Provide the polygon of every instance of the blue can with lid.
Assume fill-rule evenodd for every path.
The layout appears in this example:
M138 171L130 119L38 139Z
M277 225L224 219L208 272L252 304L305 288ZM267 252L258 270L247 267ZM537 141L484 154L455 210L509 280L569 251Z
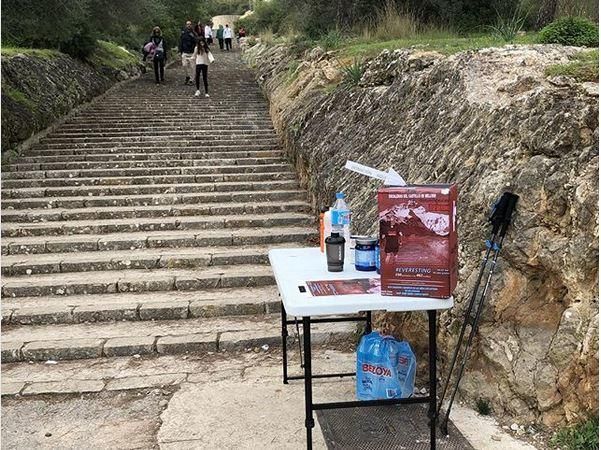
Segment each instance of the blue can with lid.
M359 271L376 271L376 258L377 238L366 236L359 236L355 238L355 268Z

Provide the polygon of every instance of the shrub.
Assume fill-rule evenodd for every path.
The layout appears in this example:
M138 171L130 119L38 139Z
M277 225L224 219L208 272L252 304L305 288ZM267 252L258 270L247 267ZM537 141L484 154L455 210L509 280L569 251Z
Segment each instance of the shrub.
M538 35L542 43L555 43L565 45L584 47L594 47L598 46L599 38L599 31L597 25L585 18L579 17L568 17L559 19L543 28Z
M66 53L75 58L83 60L92 54L96 47L96 37L89 27L82 25L72 36L60 44L60 50L65 53Z
M522 28L526 19L526 15L520 15L519 10L516 9L511 17L504 17L497 13L497 22L493 25L488 27L492 30L493 37L508 42L513 42Z
M589 419L586 421L578 425L562 429L555 435L551 441L551 444L562 449L571 450L599 450L599 423L598 416Z
M336 30L331 30L319 40L319 44L326 50L334 49L340 46L342 42L342 36L340 32Z
M343 87L349 89L353 87L358 85L362 77L365 70L365 67L363 63L360 59L355 58L351 64L345 66L341 65L341 70L343 74L343 79L342 83Z

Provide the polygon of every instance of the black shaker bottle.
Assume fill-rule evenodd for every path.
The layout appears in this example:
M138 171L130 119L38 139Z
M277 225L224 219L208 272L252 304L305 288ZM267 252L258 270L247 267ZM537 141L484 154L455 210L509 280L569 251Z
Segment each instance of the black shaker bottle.
M325 239L326 253L328 272L339 272L343 271L345 247L345 239L337 232L332 232L330 236Z

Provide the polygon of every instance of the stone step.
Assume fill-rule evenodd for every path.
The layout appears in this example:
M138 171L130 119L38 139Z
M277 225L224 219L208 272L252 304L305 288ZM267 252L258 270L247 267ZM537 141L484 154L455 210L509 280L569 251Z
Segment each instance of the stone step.
M64 155L41 155L24 157L20 157L18 162L28 164L36 163L79 162L91 162L152 161L163 160L170 161L185 160L220 161L224 159L267 158L281 158L284 154L282 150L259 151L252 152L244 151L234 151L225 153L180 151L176 152L145 152L139 153L114 151L95 154L85 154L81 150L76 153ZM72 150L66 150L69 152L75 152Z
M243 128L233 129L230 127L224 127L221 129L208 129L203 126L203 131L191 131L180 126L180 127L161 128L161 127L154 128L150 127L140 128L132 128L126 131L121 131L111 130L107 131L97 130L65 130L61 128L44 139L80 139L117 138L135 136L162 136L166 135L171 136L196 136L208 139L218 139L225 136L229 137L241 135L246 136L264 136L275 137L275 129L268 127L262 129L252 128Z
M280 300L275 286L263 286L265 287L208 289L196 291L181 291L79 295L60 297L22 297L4 299L2 303L2 325L30 325L118 321L168 320L248 315L260 315L280 311Z
M10 199L4 200L2 206L7 209L72 208L119 206L177 205L186 204L236 202L246 202L255 201L260 202L286 200L306 200L306 192L301 190L244 191L194 193L147 195L112 196L89 196L55 197L19 199Z
M180 175L148 176L110 177L103 177L75 178L73 177L61 178L25 179L17 180L2 180L2 189L16 189L42 187L93 186L109 186L171 184L204 183L237 182L250 182L284 180L292 180L297 178L292 171L284 172L247 173L235 174Z
M14 298L20 297L59 296L94 294L109 294L119 292L189 291L195 291L200 289L246 287L272 285L274 281L270 266L265 265L240 264L242 265L197 267L193 270L164 268L160 269L119 270L107 271L89 271L84 277L79 273L63 273L41 274L22 277L4 277L2 283L2 297Z
M69 235L122 233L156 231L193 230L239 228L251 227L256 228L275 228L287 226L310 226L315 222L313 215L298 213L285 212L283 213L259 214L252 214L240 216L231 215L223 216L195 216L183 217L135 218L99 220L82 220L56 221L44 223L1 223L1 230L2 237L11 238L19 237Z
M131 154L142 155L142 154L155 156L159 157L163 154L168 154L179 155L177 158L184 154L191 158L207 159L224 157L234 158L253 157L276 156L280 156L285 153L281 149L263 150L242 150L235 148L222 149L216 152L214 149L200 148L187 148L153 147L149 148L139 147L118 147L114 148L72 148L45 150L28 150L27 155L19 158L22 162L24 158L55 157L59 157L63 155L76 155L87 156L94 158L105 156L109 156L118 158L127 157ZM34 161L23 161L25 162L37 162L41 160L37 159Z
M198 267L221 266L243 264L268 264L268 251L272 248L289 247L289 244L273 244L271 245L249 245L241 247L175 248L161 248L95 252L57 253L26 255L7 255L2 257L2 275L15 277L41 274L125 270L170 268L175 269L188 269Z
M191 145L203 146L224 145L228 144L239 145L244 145L254 143L263 143L267 144L278 143L278 139L274 132L268 135L262 134L257 136L249 135L211 136L198 136L170 134L166 135L150 135L146 134L138 135L130 135L121 137L77 138L45 138L41 140L38 145L49 149L56 148L61 148L65 146L76 146L81 148L86 146L109 147L127 144L138 144L142 146L147 143L152 146L157 143L168 144L173 142L177 145L182 142Z
M239 182L195 183L162 184L146 185L122 185L88 186L49 187L33 188L5 189L0 190L3 199L27 199L45 197L103 196L157 195L166 194L212 192L223 192L263 190L268 189L279 190L294 189L298 187L298 182L294 180L265 180L255 183Z
M284 164L288 162L282 157L268 157L264 158L229 158L207 159L181 159L173 161L169 160L156 160L152 159L145 161L119 161L97 162L71 162L22 164L18 163L6 165L7 171L29 171L52 170L104 169L129 168L156 168L175 167L180 168L230 165L234 166L239 164L246 166L253 165Z
M131 147L151 148L154 147L171 147L179 149L190 147L191 151L208 149L217 151L224 149L244 147L245 150L252 149L260 150L271 149L279 149L280 145L279 140L274 137L260 138L254 139L251 137L242 139L238 138L215 140L185 139L176 137L161 139L155 137L151 140L141 140L137 139L127 140L106 140L102 142L84 143L38 143L33 148L37 150L68 149L81 149L87 146L91 148L108 148Z
M198 121L194 118L190 119L179 119L179 120L167 118L157 119L148 118L141 122L140 120L119 118L112 119L96 119L74 118L66 124L61 126L61 129L75 129L79 130L84 129L91 130L95 129L108 130L115 128L130 128L163 126L174 127L181 127L191 129L198 125ZM273 124L269 116L255 118L252 120L235 120L213 119L206 127L228 127L235 129L243 127L256 128L268 128L273 129Z
M265 214L282 212L311 213L311 207L307 202L301 201L277 202L228 203L223 205L202 204L182 205L166 205L131 207L106 207L70 209L61 209L57 208L34 210L2 210L2 223L27 222L41 222L75 220L93 220L158 217L201 216L228 215Z
M146 167L98 169L46 170L48 171L36 170L17 172L2 172L2 180L29 179L58 178L70 178L81 177L85 178L94 177L145 176L192 175L223 174L260 173L289 171L293 170L292 166L287 162L273 164L251 165L200 166L188 167L158 167L150 168Z
M85 252L166 248L221 246L237 246L288 243L299 245L309 242L317 242L318 234L316 227L282 227L276 231L269 228L248 228L236 229L154 231L127 233L114 233L107 235L91 235L47 236L3 239L0 245L3 255L18 255L54 253Z
M200 353L235 350L260 347L265 344L275 348L281 344L280 314L266 314L255 317L240 316L234 317L204 317L185 320L171 320L42 325L10 326L2 327L2 362L85 359L118 356L187 353ZM312 328L312 341L315 344L339 342L349 343L356 340L356 323L317 323Z

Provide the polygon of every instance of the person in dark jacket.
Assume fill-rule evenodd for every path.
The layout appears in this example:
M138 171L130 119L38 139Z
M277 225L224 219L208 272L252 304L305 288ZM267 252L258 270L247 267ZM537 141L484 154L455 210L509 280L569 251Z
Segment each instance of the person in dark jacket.
M144 61L149 55L152 59L156 84L164 83L164 69L167 58L167 51L166 53L167 46L163 37L160 27L155 26L149 40L144 47Z
M192 79L195 75L195 59L193 55L196 45L198 37L194 32L193 26L191 21L186 21L186 27L181 31L179 46L179 51L182 61L182 65L185 69L186 73L185 84L192 84Z

